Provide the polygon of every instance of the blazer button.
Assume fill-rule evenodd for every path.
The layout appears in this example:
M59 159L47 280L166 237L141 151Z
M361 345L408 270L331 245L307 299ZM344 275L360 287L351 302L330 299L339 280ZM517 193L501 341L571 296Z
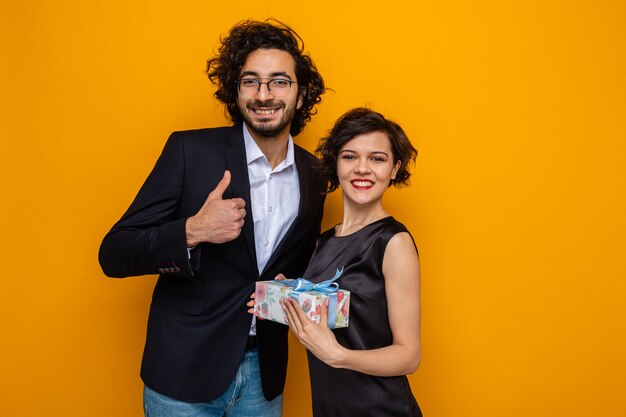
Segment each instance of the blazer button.
M162 268L158 268L158 272L162 274L166 271Z
M182 270L178 267L175 267L174 270L177 274L179 272Z

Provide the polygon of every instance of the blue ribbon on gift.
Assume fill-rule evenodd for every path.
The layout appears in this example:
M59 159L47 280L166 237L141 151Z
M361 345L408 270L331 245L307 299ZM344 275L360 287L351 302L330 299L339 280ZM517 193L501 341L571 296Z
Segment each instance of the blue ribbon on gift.
M335 274L333 278L324 281L319 283L315 284L310 281L303 278L298 278L286 284L287 285L293 287L292 291L296 292L313 291L317 291L325 294L329 294L337 291L339 287L335 281L341 276L343 271L343 266L341 269L337 269Z
M317 291L328 295L329 300L328 307L328 317L327 321L330 329L335 327L337 311L337 296L336 292L339 287L335 281L341 276L344 268L342 267L341 269L337 269L334 277L319 283L315 284L310 281L303 278L298 278L284 284L293 288L291 295L294 299L298 300L298 293L308 291Z

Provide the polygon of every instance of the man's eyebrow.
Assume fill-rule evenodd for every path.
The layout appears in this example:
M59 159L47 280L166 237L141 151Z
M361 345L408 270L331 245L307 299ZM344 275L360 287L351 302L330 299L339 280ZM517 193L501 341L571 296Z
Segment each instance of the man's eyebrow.
M282 71L278 71L280 72L274 72L270 74L269 78L282 77L286 78L290 80L293 78L288 74L289 73ZM258 78L259 78L259 74L257 72L253 71L245 71L241 73L240 77L251 76Z
M286 72L282 71L284 72L277 72L271 73L270 77L283 77L287 78L291 80L291 76Z

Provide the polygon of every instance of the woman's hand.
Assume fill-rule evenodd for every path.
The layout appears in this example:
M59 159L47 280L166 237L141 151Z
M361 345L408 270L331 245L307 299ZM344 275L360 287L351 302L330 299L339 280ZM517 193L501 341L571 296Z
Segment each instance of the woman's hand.
M309 320L299 304L295 299L289 297L284 299L283 306L288 320L289 326L292 331L302 344L308 350L319 359L330 366L336 367L340 367L342 360L342 355L346 351L337 341L333 333L329 328L327 323L328 311L328 306L326 302L321 306L320 321L320 325Z

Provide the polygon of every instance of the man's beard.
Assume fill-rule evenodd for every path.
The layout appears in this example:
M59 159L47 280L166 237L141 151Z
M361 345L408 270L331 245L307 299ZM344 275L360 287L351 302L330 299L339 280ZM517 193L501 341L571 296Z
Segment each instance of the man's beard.
M253 121L246 111L241 111L244 120L249 130L261 137L268 140L278 137L287 127L288 129L295 115L295 109L292 107L287 107L283 102L281 106L276 107L273 100L264 102L256 101L252 104L252 107L267 107L282 108L283 112L283 116L277 125L273 126L272 127L271 122L263 122L262 118L260 122Z

